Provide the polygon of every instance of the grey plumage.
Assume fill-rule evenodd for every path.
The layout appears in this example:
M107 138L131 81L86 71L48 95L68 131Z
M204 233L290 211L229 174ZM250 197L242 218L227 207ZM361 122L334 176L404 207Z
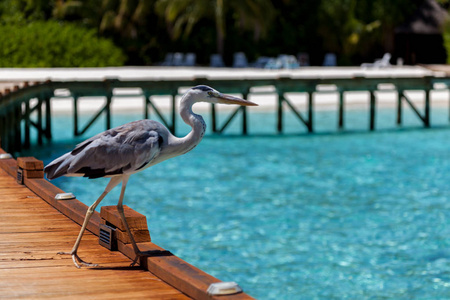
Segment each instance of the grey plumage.
M140 170L153 160L160 152L167 138L168 132L166 128L156 121L148 120L142 120L133 122L108 130L93 137L79 144L70 152L53 161L45 167L45 171L49 179L53 179L64 175L81 176L92 178L96 178L127 173L133 173Z
M185 123L191 126L192 130L189 134L181 138L176 137L170 133L168 129L158 122L150 120L135 121L106 131L96 135L79 144L70 152L56 159L44 168L47 178L52 179L62 176L82 176L90 178L111 177L110 181L102 194L89 208L77 239L71 252L59 252L65 254L71 255L74 263L78 269L81 265L96 266L82 260L77 253L82 237L90 218L94 212L96 207L111 190L121 182L122 188L117 207L119 214L129 236L136 255L132 265L136 263L138 258L143 255L137 246L132 235L124 214L122 202L127 183L130 175L170 158L184 154L193 149L201 140L205 134L206 125L202 117L192 112L192 106L198 102L233 104L252 106L256 104L246 100L223 94L207 86L202 85L190 89L182 98L180 102L180 114Z

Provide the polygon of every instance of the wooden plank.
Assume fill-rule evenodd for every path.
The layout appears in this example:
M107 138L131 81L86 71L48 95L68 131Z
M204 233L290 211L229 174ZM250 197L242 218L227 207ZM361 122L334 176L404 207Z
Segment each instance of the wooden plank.
M133 236L136 243L148 242L152 241L151 240L150 234L148 230L131 230ZM121 241L122 243L129 244L131 243L131 239L127 233L117 228L115 232L118 241Z
M44 171L42 170L23 170L23 176L29 178L44 178Z
M56 187L44 179L33 179L25 178L24 184L28 187L39 196L62 213L77 223L81 225L83 223L88 207L76 199L70 200L55 200L56 194L65 192L60 189ZM97 235L99 231L99 226L101 222L100 214L96 211L95 211L91 218L91 219L87 226L87 229Z
M11 159L0 159L0 168L4 170L5 172L11 176L16 177L17 169L17 164L15 159L13 158L9 158ZM0 148L0 154L5 154L8 153L1 148Z
M147 221L145 216L135 211L128 207L129 206L123 205L126 220L131 230L148 230ZM100 213L100 217L122 231L126 231L125 225L122 220L116 206L102 206Z
M6 291L18 298L22 297L33 298L37 296L50 295L55 297L70 294L73 298L80 297L84 298L87 297L96 299L100 296L108 295L112 299L116 299L121 296L131 297L131 295L145 299L152 298L159 298L160 295L172 295L178 299L187 299L180 292L172 288L168 289L165 283L153 276L149 276L141 270L127 269L110 270L106 269L84 269L73 271L74 268L62 267L52 267L49 273L46 268L35 268L28 274L19 269L0 271L1 282L0 291L4 296ZM37 278L39 278L38 284L36 284ZM5 276L1 276L2 272Z
M17 160L17 165L21 168L25 170L43 170L44 168L44 166L43 161L37 160L36 158L32 157L18 157Z
M142 243L138 244L140 251L150 253L152 255L141 260L142 266L166 282L195 299L212 299L235 300L254 299L248 295L243 293L226 296L222 296L212 297L206 294L206 292L210 284L221 281L193 266L153 243L149 243ZM118 247L120 251L132 259L136 256L131 245L118 242Z
M0 188L0 203L5 203L8 209L0 210L0 246L2 250L0 254L0 294L2 298L53 299L77 299L84 298L107 299L127 299L131 298L158 299L187 299L188 297L152 274L137 267L131 268L127 266L131 261L119 252L110 252L98 244L98 237L87 232L83 238L79 253L82 258L100 263L102 267L78 269L74 267L70 256L56 254L60 250L69 251L79 231L79 225L64 216L25 187L17 184L15 179L0 169L0 180L2 188ZM3 198L4 191L9 191L8 196ZM19 197L14 199L14 190ZM18 208L14 212L14 204Z

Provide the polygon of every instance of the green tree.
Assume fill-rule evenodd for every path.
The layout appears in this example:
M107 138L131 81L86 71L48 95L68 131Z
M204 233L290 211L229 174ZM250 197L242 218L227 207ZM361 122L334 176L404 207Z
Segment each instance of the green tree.
M127 63L136 65L153 63L153 60L161 56L162 48L167 45L164 38L160 35L163 30L158 24L159 21L154 14L154 1L148 0L103 0L99 2L86 0L58 0L53 11L54 17L60 20L68 20L74 22L81 23L92 28L98 29L99 35L110 38L127 53L128 59ZM159 43L163 41L162 45Z
M393 47L393 36L395 27L403 22L418 6L423 0L352 0L322 0L318 11L319 21L318 33L323 41L324 49L329 51L338 53L341 59L341 63L350 64L358 60L357 57L365 57L376 52L392 51Z
M100 32L114 31L115 32L126 38L136 39L138 36L139 27L146 25L146 18L153 12L153 1L145 0L131 1L133 0L104 0L102 6L101 19L99 27Z
M0 11L1 19L0 23L4 24L11 23L22 23L29 22L37 20L43 20L47 19L51 16L52 6L52 2L47 1L43 0L2 0L0 3Z
M394 31L424 0L229 0L103 0L99 1L81 0L1 0L0 5L0 24L27 24L37 21L56 20L95 30L96 35L112 39L128 56L127 64L141 65L154 63L161 60L167 52L196 52L200 63L204 63L215 47L227 60L231 59L231 52L244 51L251 60L261 55L274 56L284 53L294 55L300 52L309 52L313 64L321 64L325 52L336 52L341 64L355 64L373 59L394 48ZM436 0L447 9L450 7L450 0Z
M95 30L91 29L87 29L70 23L62 24L55 21L37 21L27 24L10 24L0 25L0 62L0 67L99 67L124 65L125 57L122 51L113 44L110 40L102 38L98 38Z
M172 39L176 40L182 36L186 37L190 36L195 25L204 19L214 20L216 35L216 44L218 53L224 54L224 41L226 36L227 20L227 16L230 15L233 21L235 26L245 30L249 30L253 32L255 41L266 34L274 18L274 8L270 0L230 0L226 1L222 0L158 0L156 4L156 10L159 15L164 17L166 21L168 31Z
M100 15L102 10L100 5L96 1L78 0L53 0L52 11L52 19L74 22L80 25L92 28L97 28L98 23L100 19Z

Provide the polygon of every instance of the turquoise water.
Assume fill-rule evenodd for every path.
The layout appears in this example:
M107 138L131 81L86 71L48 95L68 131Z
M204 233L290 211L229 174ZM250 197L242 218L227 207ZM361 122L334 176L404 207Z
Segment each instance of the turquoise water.
M395 127L395 110L379 109L377 117L377 132L368 133L368 112L346 111L346 133L336 133L336 111L322 111L315 114L318 134L308 135L296 118L288 117L285 122L286 134L275 135L275 119L273 114L250 114L250 136L244 137L233 134L239 132L239 119L224 136L206 136L200 145L188 154L165 162L131 177L125 198L125 204L146 215L153 241L192 264L224 281L236 281L249 294L259 299L442 299L450 298L450 134L447 109L436 109L432 111L433 129L424 129L412 114L405 115L405 125L401 130ZM31 153L47 162L73 148L77 141L71 140L72 128L70 117L57 117L53 127L56 142ZM61 188L72 193L89 206L100 194L108 181L103 179L61 178L53 181ZM114 126L135 119L140 115L114 116ZM117 188L101 204L115 205L119 195ZM86 134L86 138L104 129L102 122ZM178 131L184 133L189 129L180 124Z

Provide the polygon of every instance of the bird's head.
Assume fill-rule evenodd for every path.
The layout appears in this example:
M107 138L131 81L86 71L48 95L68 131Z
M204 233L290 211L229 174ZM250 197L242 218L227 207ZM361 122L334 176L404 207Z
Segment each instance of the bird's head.
M194 97L196 101L194 102L205 102L212 103L217 104L215 103L230 104L235 104L243 106L257 106L259 105L250 101L229 95L223 94L212 88L208 86L204 85L199 85L189 89L188 93Z

